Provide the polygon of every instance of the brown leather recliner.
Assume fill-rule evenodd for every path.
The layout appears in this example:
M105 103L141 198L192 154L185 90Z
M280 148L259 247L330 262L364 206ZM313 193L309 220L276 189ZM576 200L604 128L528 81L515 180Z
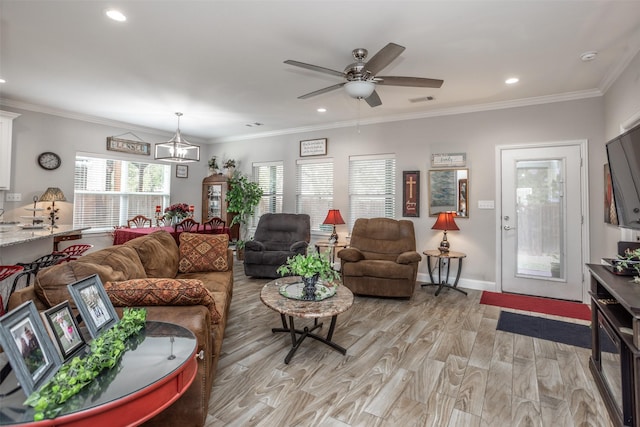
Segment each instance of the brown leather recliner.
M418 268L418 264L421 260L421 256L416 250L416 242L413 222L406 220L397 220L386 218L375 218L369 219L361 218L356 220L351 236L350 247L338 251L338 256L341 260L341 270L343 282L354 294L387 297L411 297L415 287Z

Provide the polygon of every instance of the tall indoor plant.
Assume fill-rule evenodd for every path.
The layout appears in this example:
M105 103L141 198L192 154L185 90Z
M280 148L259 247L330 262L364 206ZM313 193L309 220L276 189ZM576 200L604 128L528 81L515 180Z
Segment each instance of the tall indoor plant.
M226 195L227 207L227 212L236 214L230 224L231 227L239 223L240 232L239 236L242 243L247 239L247 224L250 216L254 214L256 208L260 202L263 192L258 184L249 180L248 177L240 173L235 173L229 180L229 188Z

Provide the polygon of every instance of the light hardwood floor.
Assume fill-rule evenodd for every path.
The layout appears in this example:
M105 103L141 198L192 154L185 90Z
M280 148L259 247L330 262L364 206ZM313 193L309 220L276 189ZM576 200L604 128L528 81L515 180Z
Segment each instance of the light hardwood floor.
M588 367L589 350L495 330L501 308L479 304L481 292L470 290L467 297L455 291L445 290L435 298L435 287L417 288L410 300L356 297L352 308L339 316L333 340L348 349L346 357L316 340L306 339L288 366L283 361L291 345L288 334L272 334L271 328L280 325L280 316L262 304L259 298L261 287L268 281L244 277L241 262L236 262L234 294L209 409L208 426L502 426L612 426L611 422ZM585 322L551 316L544 316L579 323ZM321 333L327 333L327 320Z

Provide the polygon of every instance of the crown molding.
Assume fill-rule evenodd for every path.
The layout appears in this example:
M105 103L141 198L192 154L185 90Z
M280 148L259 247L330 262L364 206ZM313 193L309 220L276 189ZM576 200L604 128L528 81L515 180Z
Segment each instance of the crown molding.
M424 112L394 115L365 119L326 123L324 124L282 129L252 134L239 135L235 136L209 139L193 137L188 138L201 143L219 143L252 140L285 135L305 133L359 126L446 116L498 110L577 100L603 96L604 92L599 89L580 91L515 100L438 109ZM164 136L173 134L160 130L85 114L72 112L8 99L0 99L0 105L29 111L42 113L87 122L134 131L144 132Z
M514 108L561 102L578 100L603 96L603 92L599 89L592 89L583 91L569 92L561 94L527 98L516 100L464 106L439 109L426 112L412 113L365 119L353 120L279 130L214 139L210 140L211 143L220 143L258 139L286 135L320 131L341 128L419 119L481 112Z

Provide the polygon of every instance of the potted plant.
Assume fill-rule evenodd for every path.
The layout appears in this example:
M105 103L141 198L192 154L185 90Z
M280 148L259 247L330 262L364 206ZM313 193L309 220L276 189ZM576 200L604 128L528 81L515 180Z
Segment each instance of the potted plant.
M172 225L174 225L178 223L189 216L190 212L190 208L188 204L184 203L176 203L166 208L164 212L164 219Z
M334 281L340 278L339 272L333 269L332 265L328 257L323 255L315 251L313 251L305 255L298 254L293 257L289 257L284 265L280 266L276 271L283 276L290 275L294 275L301 276L304 286L302 299L307 300L315 300L315 295L316 291L315 286L319 278L328 281Z
M229 188L226 194L227 210L228 213L236 214L228 226L232 228L235 224L239 225L240 230L238 243L242 241L242 247L244 247L243 243L247 240L247 224L250 216L253 215L256 208L260 202L263 194L263 191L257 183L252 182L244 175L237 173L229 180Z
M216 156L213 156L209 159L208 164L208 165L210 172L211 175L217 174L219 167L217 163L217 161Z
M228 159L223 163L223 167L227 170L227 175L230 179L231 178L233 177L236 166L236 161L233 159Z
M618 272L635 271L633 278L634 283L640 283L640 248L632 250L626 250L624 255L618 255L616 259L613 264Z

